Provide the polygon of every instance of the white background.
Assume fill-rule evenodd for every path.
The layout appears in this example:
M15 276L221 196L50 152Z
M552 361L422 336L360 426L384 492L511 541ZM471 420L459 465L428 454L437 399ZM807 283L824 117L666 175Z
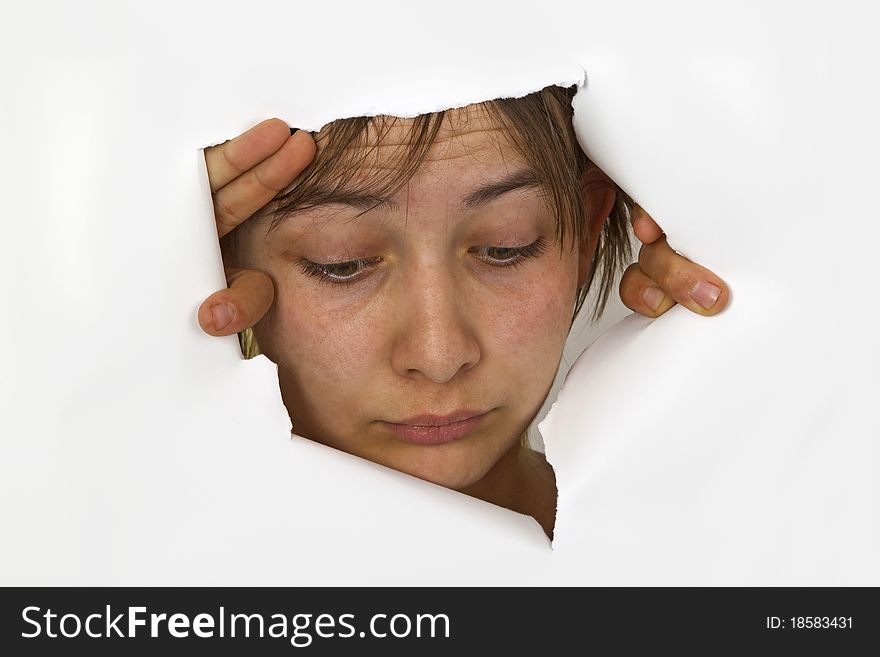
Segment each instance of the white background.
M446 3L414 12L411 3L147 2L4 2L0 18L3 232L0 386L0 584L878 584L878 361L873 266L877 242L875 44L872 11L857 3L749 3L645 2ZM659 221L675 248L718 273L733 289L730 308L708 319L676 307L657 321L633 316L602 336L578 363L542 431L561 486L556 539L552 551L535 521L301 439L291 441L273 370L264 359L242 362L234 338L216 340L199 332L195 309L223 280L201 148L228 139L270 115L311 130L337 117L380 112L408 115L578 81L587 70L587 84L576 100L576 126L586 151Z

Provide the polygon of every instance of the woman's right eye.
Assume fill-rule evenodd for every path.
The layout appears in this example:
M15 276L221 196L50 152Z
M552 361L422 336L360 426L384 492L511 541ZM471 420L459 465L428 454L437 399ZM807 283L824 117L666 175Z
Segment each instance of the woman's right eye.
M321 281L333 284L349 284L361 279L370 265L374 265L381 261L380 257L361 259L339 263L316 263L303 258L298 264L304 273L317 278Z

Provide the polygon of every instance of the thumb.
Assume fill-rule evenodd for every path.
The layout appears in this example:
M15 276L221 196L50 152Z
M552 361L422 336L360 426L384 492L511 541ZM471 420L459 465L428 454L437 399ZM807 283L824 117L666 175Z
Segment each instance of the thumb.
M271 278L263 272L255 270L232 268L226 268L229 287L210 295L201 305L198 312L198 321L202 329L207 333L214 336L226 336L235 334L247 328L253 327L269 310L274 300L274 287Z

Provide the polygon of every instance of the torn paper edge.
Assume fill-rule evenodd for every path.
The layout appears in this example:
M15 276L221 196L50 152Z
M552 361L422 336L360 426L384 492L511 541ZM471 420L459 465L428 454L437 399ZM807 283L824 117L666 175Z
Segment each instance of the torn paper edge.
M372 106L359 113L339 114L330 114L330 117L315 129L307 125L297 126L292 126L311 133L319 132L326 126L334 121L347 118L385 116L392 116L400 118L413 118L425 114L462 108L471 105L500 99L515 98L520 98L539 91L548 86L556 86L569 87L576 84L578 88L577 94L586 86L587 80L586 69L581 65L575 65L575 68L580 70L580 74L574 77L559 79L555 82L549 82L537 87L527 87L525 91L515 91L508 95L496 95L488 98L484 96L453 101L448 103L441 103L431 106L425 105L417 106L413 111L401 112L385 111ZM237 135L211 142L199 148L201 150L222 144L232 139Z

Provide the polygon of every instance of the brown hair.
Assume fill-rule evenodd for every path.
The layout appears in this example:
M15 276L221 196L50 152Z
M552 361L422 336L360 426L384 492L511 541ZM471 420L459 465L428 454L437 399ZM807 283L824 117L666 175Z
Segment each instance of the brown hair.
M447 111L440 111L421 115L412 120L401 156L391 167L386 163L368 180L361 180L356 176L375 151L383 136L400 123L401 118L388 116L343 118L327 125L314 137L319 147L316 157L287 190L278 196L266 209L272 216L269 233L287 216L324 204L330 197L338 199L345 189L378 198L393 195L416 173L437 136ZM591 163L579 145L573 128L571 102L577 87L550 86L521 98L496 99L479 104L502 128L510 143L535 173L557 217L557 235L561 251L567 236L580 242L587 238L587 218L582 177ZM632 258L629 230L632 199L615 185L616 201L599 237L595 256L592 260L585 285L578 290L572 321L577 317L592 285L601 270L600 288L590 321L596 321L603 312L616 275ZM248 358L260 353L252 331L240 333L243 355Z

